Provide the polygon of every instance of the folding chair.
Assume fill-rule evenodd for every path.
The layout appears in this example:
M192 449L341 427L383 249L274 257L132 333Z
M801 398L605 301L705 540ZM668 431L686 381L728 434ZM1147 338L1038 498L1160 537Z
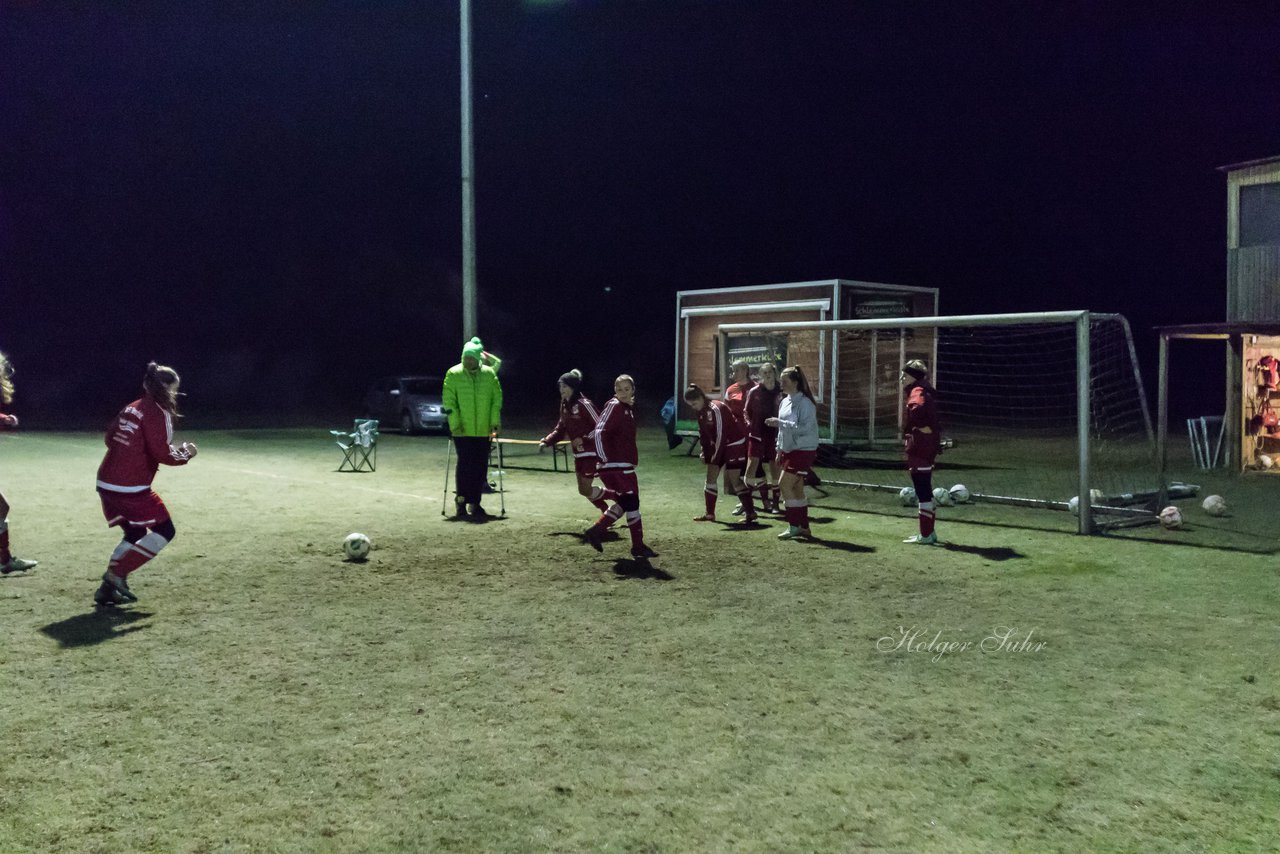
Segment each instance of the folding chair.
M378 424L377 419L355 419L353 432L330 431L338 446L343 452L343 459L338 470L357 472L363 470L376 471Z

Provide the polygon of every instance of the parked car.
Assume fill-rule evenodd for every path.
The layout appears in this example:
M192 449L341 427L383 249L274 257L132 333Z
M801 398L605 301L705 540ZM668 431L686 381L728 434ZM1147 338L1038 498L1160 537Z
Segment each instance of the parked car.
M442 405L442 381L440 377L420 376L395 376L382 379L371 385L365 399L366 416L378 419L381 425L396 425L406 435L420 431L448 431L448 420Z

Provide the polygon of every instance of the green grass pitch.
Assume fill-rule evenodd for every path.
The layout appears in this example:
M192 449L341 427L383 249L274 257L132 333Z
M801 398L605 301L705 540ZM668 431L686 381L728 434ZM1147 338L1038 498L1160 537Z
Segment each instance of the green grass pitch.
M943 507L938 530L948 547L904 546L915 519L888 494L832 490L812 508L817 543L779 543L780 521L755 531L690 521L701 509L702 467L643 431L640 474L646 539L662 555L647 566L630 561L625 533L597 555L576 536L594 516L568 474L550 472L550 457L512 459L505 476L507 518L479 525L442 519L444 440L382 436L377 473L336 473L339 451L320 431L192 432L201 454L188 468L163 470L156 482L179 528L175 542L131 580L141 601L114 614L95 614L90 599L117 535L105 528L92 483L103 448L100 435L19 433L0 436L0 487L10 502L14 552L42 561L34 572L0 577L0 852L531 850L710 851L1037 851L1266 850L1280 837L1280 598L1276 552L1234 550L1161 529L1089 538L1022 524L1033 511ZM353 530L370 535L374 550L364 564L344 562L341 541Z

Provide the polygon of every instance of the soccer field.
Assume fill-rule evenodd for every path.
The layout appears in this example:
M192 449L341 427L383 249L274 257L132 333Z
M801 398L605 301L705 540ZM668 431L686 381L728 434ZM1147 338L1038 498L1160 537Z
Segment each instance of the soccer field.
M105 528L92 482L103 448L100 434L15 433L0 438L0 487L10 502L14 553L42 561L36 570L0 579L0 851L388 851L392 850L895 851L1269 850L1280 837L1280 560L1150 528L1124 536L1084 537L1022 525L1018 510L940 509L941 548L902 545L915 517L888 493L831 490L814 496L814 542L778 542L781 521L753 531L689 521L702 510L703 468L653 431L642 431L640 477L646 540L661 554L648 565L631 561L625 532L597 555L577 536L594 516L569 474L551 472L550 457L512 459L504 477L507 516L480 525L441 517L446 441L383 435L376 473L336 473L340 454L322 430L187 433L200 457L156 478L179 531L172 545L130 580L141 601L112 613L94 613L90 599L118 536ZM340 542L352 530L370 535L374 549L365 564L344 562Z

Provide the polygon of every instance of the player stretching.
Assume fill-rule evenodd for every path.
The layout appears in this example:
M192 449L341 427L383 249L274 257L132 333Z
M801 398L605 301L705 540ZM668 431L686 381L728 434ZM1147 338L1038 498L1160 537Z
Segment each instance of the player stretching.
M14 572L30 570L38 565L38 561L15 557L11 554L9 540L8 515L10 506L2 493L0 493L0 574L8 574ZM14 392L12 380L12 366L5 354L0 352L0 403L7 405L12 401ZM19 423L17 416L0 412L0 427L11 429L17 428Z
M631 555L637 558L657 557L657 553L644 543L641 519L638 482L635 472L638 457L636 445L636 430L633 409L635 394L634 380L624 373L616 379L614 385L615 396L606 403L597 425L590 438L594 442L599 466L598 474L605 488L616 495L615 503L584 533L584 540L598 551L603 551L601 540L604 534L624 512L632 540Z
M765 419L765 424L778 429L779 464L782 470L779 486L785 509L785 517L789 525L788 530L779 535L779 539L789 540L812 537L809 525L807 500L804 491L804 481L811 471L818 445L818 431L816 405L803 371L796 365L782 370L780 384L785 395L780 402L778 416Z
M147 367L143 382L143 397L127 405L108 429L105 440L108 450L97 474L97 489L108 526L121 526L123 539L112 553L102 582L93 599L98 606L110 606L137 601L127 582L128 576L152 558L175 537L175 528L165 504L151 486L159 465L183 466L197 454L196 446L186 442L173 447L173 419L177 414L179 378L174 369L151 362Z
M682 396L697 415L701 448L700 458L706 465L706 481L704 489L705 511L702 515L694 517L694 521L716 521L715 508L718 497L718 475L723 468L726 489L739 497L745 512L743 521L748 524L755 523L756 517L750 490L743 481L741 475L746 459L746 433L741 420L725 401L709 399L699 386L691 383Z
M928 369L924 362L912 359L904 365L901 378L905 388L906 410L904 421L904 443L909 471L918 501L919 534L910 537L903 542L927 545L936 544L934 503L932 489L932 472L939 449L941 429L935 401L936 391L927 381Z
M560 398L560 415L556 427L539 442L540 452L567 438L573 451L575 470L579 492L601 511L606 512L609 507L607 499L617 498L612 493L599 487L594 487L592 482L597 472L598 460L594 443L587 443L587 436L595 427L601 415L592 401L581 393L582 373L575 369L560 376L558 383Z
M729 366L733 382L724 389L721 398L745 425L745 408L746 398L756 383L752 380L749 362L743 359L737 359ZM736 516L743 515L746 510L745 504L739 503L731 512Z
M781 393L776 366L772 363L765 363L759 370L760 381L748 391L745 401L745 421L748 433L745 477L748 487L758 490L764 511L771 513L778 513L778 497L777 486L779 473L776 458L777 429L766 424L766 419L777 415ZM767 463L769 473L768 481L764 477L764 468Z

